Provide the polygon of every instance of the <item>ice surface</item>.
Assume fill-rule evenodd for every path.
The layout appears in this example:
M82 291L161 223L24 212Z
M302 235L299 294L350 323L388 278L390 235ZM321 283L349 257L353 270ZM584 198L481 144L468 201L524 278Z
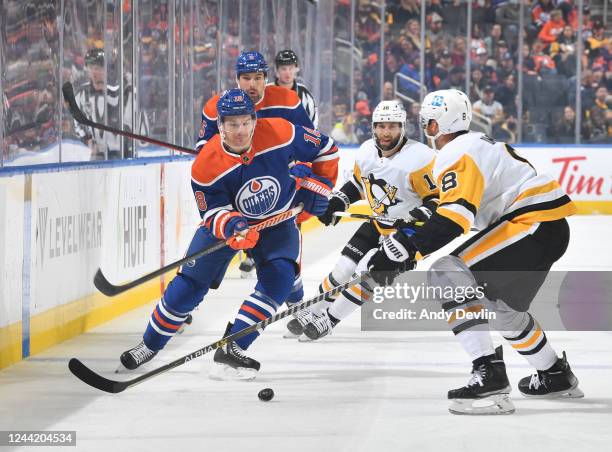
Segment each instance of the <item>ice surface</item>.
M587 397L570 401L523 399L515 388L512 395L517 411L514 415L482 417L454 416L447 412L446 390L466 384L470 362L450 332L361 332L358 312L341 324L332 336L313 344L282 339L284 322L270 326L249 352L263 363L259 378L253 382L213 382L206 377L213 358L210 354L117 395L104 394L81 383L67 369L68 358L75 356L113 379L120 352L138 343L152 307L148 305L0 372L0 430L77 430L77 451L144 451L159 450L252 451L453 451L547 451L610 450L612 435L612 332L549 332L547 336L558 352L564 349ZM253 280L227 279L219 290L211 292L194 317L194 323L150 364L154 367L217 340L254 284ZM580 217L571 218L572 236L570 247L556 269L612 269L612 217ZM313 294L320 279L333 267L338 253L358 223L352 222L312 232L304 241L304 282L308 293ZM508 373L514 388L520 378L531 373L528 363L505 344ZM257 392L266 387L274 388L275 400L265 403L258 401ZM502 343L500 336L494 334L495 343Z

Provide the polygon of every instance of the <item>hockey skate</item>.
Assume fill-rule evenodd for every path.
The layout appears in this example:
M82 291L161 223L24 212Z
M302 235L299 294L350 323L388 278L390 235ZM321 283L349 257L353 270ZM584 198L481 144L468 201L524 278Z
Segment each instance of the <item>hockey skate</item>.
M142 340L137 346L122 353L120 357L121 366L116 370L116 374L126 370L134 370L151 360L157 355L158 351L150 350Z
M313 314L309 323L304 326L304 334L305 338L299 337L301 342L317 340L327 335L330 335L334 327L339 321L330 318L327 308L319 314Z
M215 364L211 370L209 377L213 380L253 380L260 368L260 363L244 354L244 351L235 342L231 341L216 350L213 360ZM224 335L224 337L228 336L233 324L229 322Z
M312 312L308 309L304 309L299 311L298 311L292 315L293 317L287 324L287 330L282 337L288 339L292 339L299 338L304 332L304 327L311 321L312 317Z
M525 377L520 380L518 386L519 391L526 397L543 398L579 398L584 397L583 391L578 388L578 380L573 373L567 361L565 351L562 358L558 358L555 364L549 369L545 371L538 371L530 377Z
M249 256L248 254L244 253L240 253L240 260L239 269L241 273L241 279L248 279L254 277L255 263L254 259Z
M448 398L452 401L448 409L452 414L467 415L479 415L510 414L514 413L515 408L508 395L511 390L503 360L503 351L501 345L495 349L495 356L490 358L482 358L482 362L474 365L472 371L472 375L466 386L448 391Z

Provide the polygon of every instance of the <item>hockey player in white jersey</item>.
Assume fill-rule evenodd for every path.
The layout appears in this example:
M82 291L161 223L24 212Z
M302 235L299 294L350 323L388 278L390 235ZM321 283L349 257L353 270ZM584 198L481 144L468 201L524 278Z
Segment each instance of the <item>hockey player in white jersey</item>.
M428 147L405 137L406 112L398 101L382 101L374 110L372 120L373 137L361 145L356 154L353 177L342 186L340 190L333 193L327 211L318 219L327 225L336 225L339 219L334 213L347 210L351 204L363 199L367 200L375 216L426 220L437 207L437 191L432 174L435 153ZM299 337L304 334L299 340L315 340L330 333L335 325L361 306L363 296L357 286L343 292L337 297L318 304L309 310L299 311L287 325L289 331L284 337ZM332 272L324 279L319 288L321 293L350 280L358 265L369 252L377 249L381 237L395 231L394 225L378 221L362 224L346 245Z
M392 283L397 271L414 268L417 260L439 249L474 226L480 231L449 255L434 261L428 274L428 280L433 286L482 287L486 296L460 303L453 299L442 300L442 307L449 315L449 326L473 361L471 378L466 386L449 391L450 411L457 414L488 414L513 413L514 407L508 396L510 389L501 348L494 349L489 326L499 331L515 350L525 358L538 372L519 381L518 388L527 397L583 397L565 356L558 357L541 327L528 310L552 265L565 253L569 239L569 227L565 218L576 212L575 205L551 176L538 174L528 161L517 155L511 146L495 141L481 133L468 132L473 112L468 97L459 90L442 90L430 93L425 98L420 111L421 123L427 137L438 152L433 171L440 193L438 210L410 238L400 230L386 238L367 265L377 283L384 285ZM459 311L480 312L495 312L495 320L460 315Z

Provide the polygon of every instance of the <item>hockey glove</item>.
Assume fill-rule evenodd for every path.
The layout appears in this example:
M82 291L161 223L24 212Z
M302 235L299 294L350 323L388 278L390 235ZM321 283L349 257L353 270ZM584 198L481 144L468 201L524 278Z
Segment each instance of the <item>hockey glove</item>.
M313 174L309 177L303 178L312 188L308 188L302 187L298 189L295 198L295 205L303 202L305 213L316 216L323 214L327 209L329 202L328 197L319 193L331 190L333 188L331 183L328 179ZM315 191L317 187L320 188L319 192Z
M373 255L368 263L368 270L371 274L372 279L379 285L384 286L392 284L395 278L402 272L414 269L416 262L415 258L417 250L411 242L408 236L403 230L399 230L384 239L381 243L378 250Z
M343 212L347 210L350 205L348 196L341 191L335 191L330 199L327 208L323 214L318 217L319 221L321 221L324 225L328 226L330 225L335 226L339 222L340 218L334 215L335 212Z
M297 161L289 170L291 176L300 179L306 178L312 176L312 164L305 162L301 162Z
M431 216L433 212L426 206L425 205L421 205L421 206L415 208L410 211L409 214L411 217L418 221L426 222Z
M223 214L223 217L217 218L216 222L221 222L219 228L223 235L220 239L225 239L227 243L232 249L241 250L253 248L256 245L259 238L259 232L254 230L249 229L247 219L245 218L237 212L228 212Z

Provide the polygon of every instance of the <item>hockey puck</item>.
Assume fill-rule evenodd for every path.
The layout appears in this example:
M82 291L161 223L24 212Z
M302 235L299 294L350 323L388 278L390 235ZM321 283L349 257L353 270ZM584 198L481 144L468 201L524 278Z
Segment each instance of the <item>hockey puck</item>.
M274 391L270 388L266 388L261 390L258 394L258 398L262 401L267 402L273 399L274 395Z

